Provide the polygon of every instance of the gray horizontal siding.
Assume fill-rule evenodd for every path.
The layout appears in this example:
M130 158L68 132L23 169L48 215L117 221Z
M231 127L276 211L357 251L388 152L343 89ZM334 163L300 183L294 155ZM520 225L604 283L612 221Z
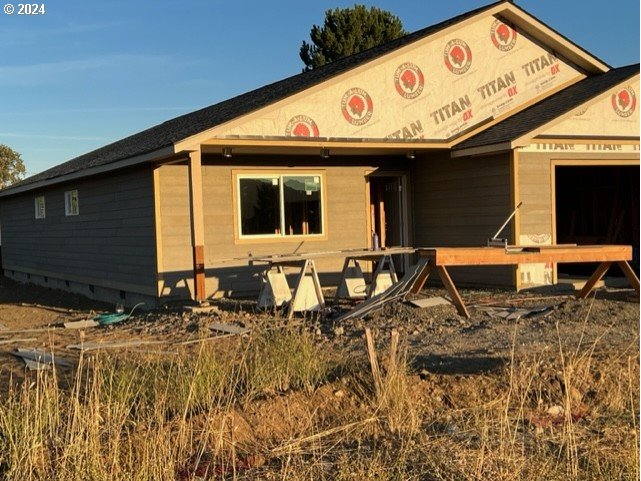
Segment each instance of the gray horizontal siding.
M157 283L154 219L154 199L152 173L149 167L90 178L40 191L3 199L0 205L3 265L5 269L34 273L43 272L63 279L71 278L93 284L113 286L120 283L144 293L155 291ZM65 217L64 204L64 192L78 189L80 215ZM34 198L40 195L45 195L46 219L34 219Z
M434 153L414 161L412 170L414 235L416 246L433 247L475 247L486 245L487 239L493 235L511 212L510 204L511 186L508 154L483 157L450 159L448 153ZM491 266L487 267L453 268L449 271L456 282L463 283L507 286L513 284L512 267ZM510 236L510 230L508 226L501 236Z

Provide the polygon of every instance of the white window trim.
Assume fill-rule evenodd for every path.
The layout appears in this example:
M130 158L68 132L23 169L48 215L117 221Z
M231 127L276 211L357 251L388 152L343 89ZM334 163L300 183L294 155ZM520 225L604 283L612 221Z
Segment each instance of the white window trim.
M236 208L235 206L237 221L237 235L239 240L252 239L279 239L322 238L326 236L325 215L324 183L322 174L317 172L276 173L264 172L266 173L236 174ZM279 179L279 200L280 218L281 222L280 226L281 234L255 234L251 235L242 233L241 192L240 183L241 179ZM319 177L320 185L321 225L321 232L317 234L303 234L287 235L284 233L285 229L284 196L284 177Z
M65 191L64 197L65 195L65 216L75 216L79 215L79 198L78 189L73 189L75 190ZM72 204L71 199L74 192L76 197L76 203L77 211L73 212L71 208Z
M46 218L46 204L45 197L44 195L40 195L35 197L34 201L35 213L35 219L41 220ZM42 199L42 215L40 215L41 213L39 202L40 199Z

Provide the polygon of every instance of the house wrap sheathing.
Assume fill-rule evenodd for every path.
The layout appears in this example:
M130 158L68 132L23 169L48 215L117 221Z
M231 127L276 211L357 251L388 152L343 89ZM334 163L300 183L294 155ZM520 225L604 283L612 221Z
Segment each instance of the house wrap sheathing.
M80 292L91 297L129 303L143 300L150 306L174 299L247 294L259 289L258 266L248 265L247 257L282 253L328 251L368 247L374 231L384 246L482 246L519 203L523 203L505 235L513 244L618 243L635 245L638 265L639 223L639 64L614 69L512 3L504 0L472 11L386 44L176 118L69 161L0 191L3 269L6 275L17 279ZM556 282L559 273L553 264L452 271L457 281L519 288ZM324 284L335 281L343 258L318 260Z

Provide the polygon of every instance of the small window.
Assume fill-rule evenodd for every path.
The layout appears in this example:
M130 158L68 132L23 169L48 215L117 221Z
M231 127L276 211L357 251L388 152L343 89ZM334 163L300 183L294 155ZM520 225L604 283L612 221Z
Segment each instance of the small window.
M35 218L38 219L44 219L46 214L45 205L45 197L44 195L42 196L37 196L35 199Z
M323 234L321 178L319 175L243 175L238 177L239 227L241 237L288 236L310 236Z
M74 216L79 214L79 199L77 190L70 191L65 191L65 216Z

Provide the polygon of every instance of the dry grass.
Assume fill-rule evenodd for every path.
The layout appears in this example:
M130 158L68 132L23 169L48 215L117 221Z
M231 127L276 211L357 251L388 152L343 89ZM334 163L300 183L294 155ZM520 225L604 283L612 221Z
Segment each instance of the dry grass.
M395 333L389 338L371 339L368 360L365 342L360 356L348 357L316 344L305 331L274 331L239 342L235 351L222 354L204 343L197 352L185 352L175 356L142 356L81 358L70 387L62 388L57 372L40 372L0 400L0 479L9 481L56 480L193 480L197 479L386 481L397 480L630 480L639 478L638 418L639 361L635 344L626 352L595 355L595 346L563 346L522 358L514 356L504 368L492 373L464 376L428 374L423 380L411 372L404 344ZM337 371L344 374L342 379L332 380Z

